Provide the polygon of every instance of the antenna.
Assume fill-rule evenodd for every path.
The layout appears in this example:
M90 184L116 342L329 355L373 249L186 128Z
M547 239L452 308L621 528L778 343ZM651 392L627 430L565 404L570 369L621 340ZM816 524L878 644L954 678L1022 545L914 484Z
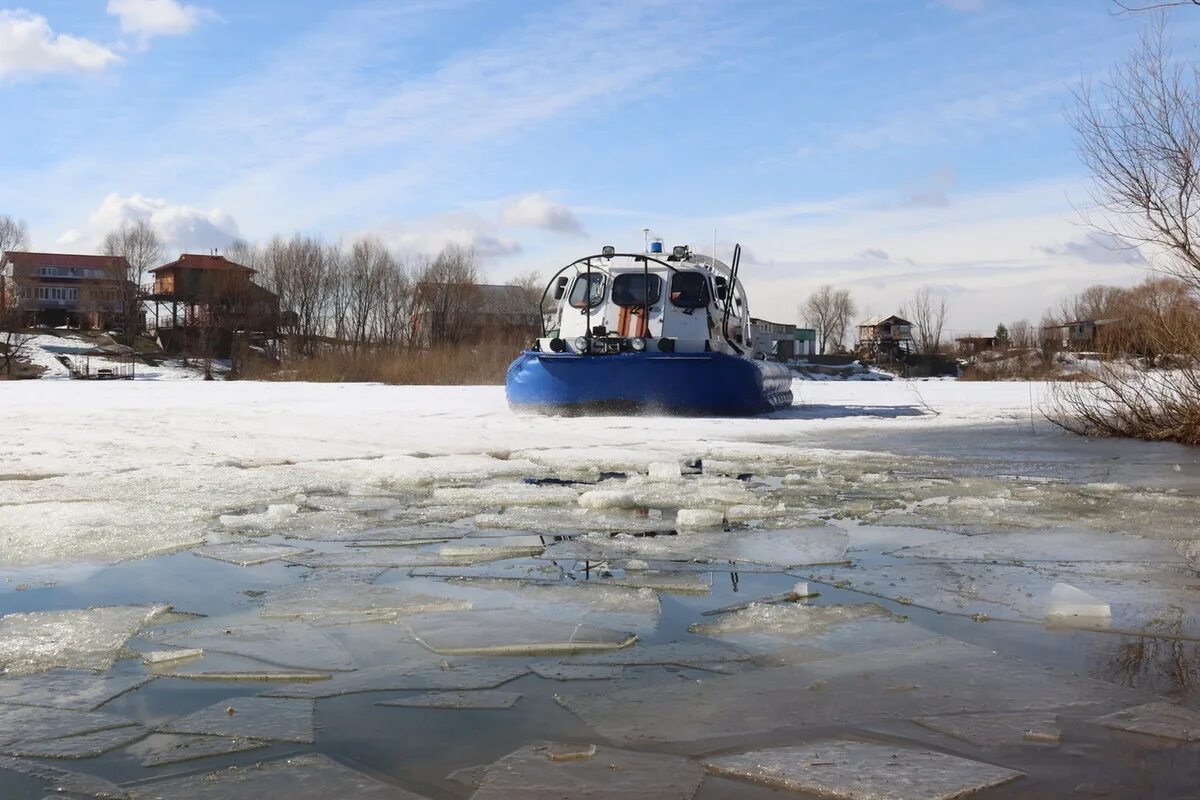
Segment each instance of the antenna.
M643 228L644 238L644 252L649 252L649 237L650 229L647 227Z

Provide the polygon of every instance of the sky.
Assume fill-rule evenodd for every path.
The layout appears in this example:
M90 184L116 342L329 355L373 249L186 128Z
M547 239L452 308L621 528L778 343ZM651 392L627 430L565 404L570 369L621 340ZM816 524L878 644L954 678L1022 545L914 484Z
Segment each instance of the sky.
M822 283L851 289L862 317L892 313L922 287L947 298L952 332L990 331L1000 322L1038 318L1059 300L1093 283L1133 284L1147 275L1139 253L1112 247L1081 223L1091 196L1066 117L1079 85L1100 81L1126 56L1150 18L1116 13L1110 0L509 0L339 0L49 0L13 5L0 1L0 212L26 220L37 250L92 253L106 232L124 221L146 218L160 231L170 256L301 232L336 242L376 234L402 254L432 253L451 242L475 247L487 278L497 282L534 270L544 275L607 244L640 251L645 227L665 240L728 259L735 241L744 247L743 272L755 316L796 323L804 298ZM1178 9L1167 18L1177 55L1196 60L1200 10Z

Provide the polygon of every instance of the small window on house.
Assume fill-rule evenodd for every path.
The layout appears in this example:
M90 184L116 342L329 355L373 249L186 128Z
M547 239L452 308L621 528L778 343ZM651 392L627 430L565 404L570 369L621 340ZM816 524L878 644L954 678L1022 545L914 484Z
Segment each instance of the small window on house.
M606 276L601 273L594 272L589 274L585 273L577 277L572 289L569 302L571 306L578 309L593 308L600 304L604 299L606 287Z
M613 303L623 307L654 305L660 301L662 290L662 280L658 275L641 273L628 273L616 276L613 282Z
M709 301L708 282L706 276L699 272L677 272L671 277L670 292L670 299L673 305L687 309L694 309L708 305Z

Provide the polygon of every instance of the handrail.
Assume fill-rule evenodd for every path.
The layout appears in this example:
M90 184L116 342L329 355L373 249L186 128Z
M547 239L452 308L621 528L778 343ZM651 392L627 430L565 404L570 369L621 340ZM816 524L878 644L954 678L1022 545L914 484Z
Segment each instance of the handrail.
M649 261L653 261L673 272L680 271L675 267L660 259L654 258L648 254L618 253L607 256L602 253L582 257L560 268L551 278L543 292L539 309L543 308L551 287L555 282L565 271L582 263L587 263L589 275L592 268L591 261L595 259L608 259L623 258L646 261L645 270L648 274ZM591 289L589 277L588 296L588 334L590 338L590 295ZM542 317L541 330L544 337L548 332L543 314ZM600 272L605 272L602 267Z
M730 279L727 290L725 309L722 319L721 332L727 342L740 356L743 351L730 339L728 331L728 323L734 301L734 296L737 288L741 254L741 244L735 244L734 254L730 271Z

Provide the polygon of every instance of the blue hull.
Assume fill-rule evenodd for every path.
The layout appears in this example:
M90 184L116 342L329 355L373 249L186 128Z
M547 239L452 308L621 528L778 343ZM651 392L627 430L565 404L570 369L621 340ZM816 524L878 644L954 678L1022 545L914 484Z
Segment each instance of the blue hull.
M706 416L744 416L765 413L792 405L791 369L776 362L754 361L721 353L628 353L605 355L560 354L526 351L507 369L506 392L510 406L517 410L550 413L661 413Z

